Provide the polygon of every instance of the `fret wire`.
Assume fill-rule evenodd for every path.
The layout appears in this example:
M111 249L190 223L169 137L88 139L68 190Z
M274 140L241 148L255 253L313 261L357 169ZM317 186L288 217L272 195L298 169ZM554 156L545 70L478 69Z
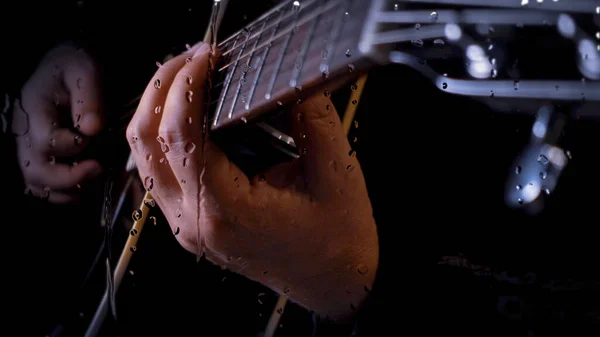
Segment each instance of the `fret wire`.
M318 25L318 23L323 13L321 13L312 22L308 32L307 32L302 45L300 52L297 57L295 63L293 73L289 85L295 88L303 66L307 52ZM318 0L320 3L318 8L319 10L322 8L323 4L322 0Z
M325 56L322 61L320 66L320 70L323 74L327 75L329 71L329 66L330 60L334 55L336 43L341 33L342 29L344 25L344 19L349 7L349 0L344 0L344 6L340 9L340 14L335 21L334 27L332 31L330 36L328 37L328 41L325 48L324 55Z
M255 41L252 50L253 50L247 60L245 69L243 69L242 76L239 81L238 86L229 111L228 118L231 119L242 87L246 79L247 74L250 69L251 63L253 56L254 51L264 31L265 25L266 27L267 20L265 20L261 28L259 36Z
M306 8L313 4L317 0L308 0L310 1L306 1L302 4L302 8ZM287 19L292 17L296 17L296 13L292 12L290 13L286 13L286 14L283 18L283 20L287 20ZM267 30L275 26L276 24L277 23L273 23L264 28L268 29ZM222 54L225 55L226 55L232 52L232 51L237 48L231 48L233 49L227 51ZM251 38L252 39L256 37L254 34Z
M278 12L284 7L288 5L291 0L287 1L284 1L280 4L275 7L262 15L256 19L246 26L246 27L251 26L267 18L276 12ZM244 29L241 29L229 37L227 38L219 44L219 47L223 46L234 38L236 37L244 31ZM266 27L267 31L271 27Z
M214 125L217 125L216 124L219 119L222 108L226 98L228 89L232 79L235 72L235 68L234 66L233 71L228 72L225 81L225 86L222 93L221 92L221 97L219 101L219 104L216 111L214 119ZM234 45L238 43L239 36L235 39Z
M270 80L267 90L265 94L265 97L268 101L271 97L271 95L275 85L277 77L279 73L283 60L285 57L291 41L295 33L295 30L297 26L297 20L300 13L302 9L298 8L294 14L294 22L285 42L281 50L277 60L272 74Z
M324 9L319 13L316 11L311 12L305 17L299 20L298 25L302 25L307 22L313 19L319 15L331 9L344 2L343 0L335 1L330 4L326 5ZM273 38L273 40L261 43L257 49L261 49L270 43L286 35L289 31L293 29L293 27L291 27L282 32ZM230 63L220 69L221 70L231 65ZM242 56L243 59L247 54Z
M279 38L284 36L292 30L293 30L293 26L292 28L287 29L278 34L272 39L268 41L262 42L256 49L259 50L272 43ZM298 21L298 25L301 25L313 19L321 13L310 12L312 13ZM329 4L323 9L322 13L323 13L335 7L339 4L343 3L345 1L336 1ZM231 66L234 63L229 63L219 69L221 71ZM250 54L248 53L244 54L246 55L241 56L241 60L246 57Z
M251 31L248 31L246 37L246 38L240 51L238 54L238 57L231 71L231 76L229 81L224 89L223 96L223 98L226 98L230 84L234 76L238 66L240 59L241 54L242 54L246 47L248 43L249 39L251 35ZM232 101L232 105L234 106L236 101L237 101L237 96L239 93L239 91L237 91L234 96ZM231 118L231 112L228 117ZM241 83L241 79L240 77L240 82L238 83ZM215 122L215 124L218 120L218 118Z
M254 95L260 76L262 72L263 66L266 59L270 50L271 46L267 46L264 51L261 59L250 90L245 107L246 111L250 109L250 105ZM285 11L281 11L281 13L277 21L277 23L272 32L268 40L272 40L278 30L283 18ZM256 44L253 49L256 50ZM258 38L257 41L258 43Z

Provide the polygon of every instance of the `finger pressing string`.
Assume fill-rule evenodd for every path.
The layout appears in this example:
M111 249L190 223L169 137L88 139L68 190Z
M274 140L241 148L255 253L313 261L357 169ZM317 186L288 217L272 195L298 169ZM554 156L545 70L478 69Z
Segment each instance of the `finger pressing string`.
M307 179L311 193L326 198L332 193L338 193L340 188L349 184L348 180L353 180L360 177L360 168L355 153L351 151L351 147L347 139L338 114L329 98L319 93L293 108L293 136L300 151ZM333 184L318 184L322 181L329 181Z
M161 121L163 119L164 107L168 92L179 70L190 60L192 55L201 46L196 46L187 52L172 59L160 67L148 85L143 95L137 110L128 127L126 134L142 180L147 191L151 191L157 202L161 204L163 198L177 199L181 190L178 183L170 167L166 155L170 150L164 139L159 136L158 132Z
M208 44L202 44L195 53L191 62L187 62L177 74L170 89L165 104L164 113L159 129L159 135L170 149L165 154L171 168L184 193L197 193L197 184L187 184L197 179L202 149L202 140L201 136L205 97L205 87L207 83L209 54L210 49Z

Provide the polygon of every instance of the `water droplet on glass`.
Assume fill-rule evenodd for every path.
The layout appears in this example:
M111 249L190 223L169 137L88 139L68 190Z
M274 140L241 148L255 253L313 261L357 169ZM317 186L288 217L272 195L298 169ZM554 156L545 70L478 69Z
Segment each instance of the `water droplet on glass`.
M134 228L130 231L130 235L133 236L137 235L138 234L138 230Z
M353 172L355 168L355 166L351 165L347 165L346 170L348 172Z
M348 66L348 70L351 74L353 72L355 68L353 64L349 64Z
M566 151L565 152L565 153L568 159L570 160L572 159L572 155L570 151L568 150Z
M185 149L184 147L185 152L189 153L193 153L195 150L196 149L196 145L192 142L188 142L187 144L186 142Z
M351 53L350 49L347 49L345 53L345 54L347 57L351 57Z
M547 175L547 172L543 171L541 172L540 173L540 178L542 179L546 179Z
M156 64L156 66L160 68L162 65L161 63L157 61Z
M183 167L187 167L188 165L188 159L186 156L183 160Z
M152 208L156 206L156 203L154 199L146 199L145 198L144 203L148 208Z
M156 79L154 83L154 87L157 89L160 89L161 87L161 81L160 79Z
M152 156L149 152L146 156L146 160L149 161L152 159Z
M434 45L434 46L439 47L443 47L445 44L445 42L441 39L436 39L433 41Z
M352 100L352 102L350 102L354 105L357 105L358 101L356 100Z
M48 199L50 195L51 189L49 187L45 187L42 192L41 198L44 199Z
M187 76L187 79L186 80L188 85L191 85L193 81L193 80L192 76Z
M139 210L134 210L132 214L132 219L135 221L139 221L142 217L142 212Z
M442 82L442 87L443 89L447 89L448 85L445 81L443 84Z
M549 163L549 159L545 156L546 155L540 154L537 159L537 162L540 164L545 166L546 165Z
M248 121L246 117L242 117L241 120L244 124L247 124Z
M151 220L153 221L153 225L156 225L157 224L155 216L151 216L150 219Z
M136 246L131 246L130 249L131 252L135 252L137 250Z
M74 138L74 144L77 145L81 145L82 143L82 137L78 135L75 135Z
M265 293L259 293L258 296L258 300L259 304L263 304L262 300L260 299L265 296Z
M517 80L515 81L514 82L514 89L516 92L519 88L519 81Z
M332 161L329 162L329 167L335 172L337 172L337 164L336 162L332 160Z
M159 161L159 163L164 164L168 164L168 160L165 158L160 158Z
M151 191L152 190L154 186L154 182L152 177L146 177L144 180L144 185L147 191Z
M517 201L518 203L522 205L523 203L523 199L519 198Z
M421 39L413 39L412 41L411 39L411 44L416 47L423 47L424 43Z
M191 91L187 91L186 94L186 100L191 103L192 102L193 92Z
M521 166L517 166L515 169L515 173L518 175L520 174L522 170Z
M324 96L326 97L330 97L331 93L330 95L330 92L327 90L324 91Z
M302 122L304 119L304 114L300 112L299 112L296 117L297 121L298 121Z
M298 1L294 1L293 4L293 11L295 12L299 11L300 7L300 2Z
M364 275L368 272L368 268L367 266L363 264L359 264L357 268L357 270L360 274Z
M162 106L159 105L155 107L154 112L156 114L160 114L162 110Z
M351 87L350 87L352 91L356 91L357 89L357 85L356 84L352 84Z
M358 142L358 138L356 137L354 137L353 142L353 143L357 143Z
M27 167L31 166L30 165L30 161L29 160L25 160L24 162L24 166Z
M186 58L186 63L191 63L192 62L192 58L191 57L187 57L189 58Z
M168 153L170 151L170 147L167 144L163 143L161 145L161 149L163 153Z
M417 23L416 25L415 23L415 29L418 30L421 28L421 24Z
M49 159L49 163L52 165L56 164L56 158L54 156L50 156Z
M82 84L82 79L80 78L78 78L76 82L77 86L78 89L81 90L83 89Z
M438 18L438 13L434 11L435 12L431 12L430 17L430 22L434 23L437 22Z
M522 186L520 185L516 185L516 190L521 190L522 188Z
M281 101L277 101L276 104L279 106L283 106L283 103Z
M549 190L551 189L545 188L543 189L546 194L546 195L550 195L551 191Z

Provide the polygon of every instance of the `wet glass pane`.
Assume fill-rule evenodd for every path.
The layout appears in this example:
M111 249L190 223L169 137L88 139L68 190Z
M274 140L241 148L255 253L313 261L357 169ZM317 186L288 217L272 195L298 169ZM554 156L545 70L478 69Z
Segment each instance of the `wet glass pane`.
M3 192L7 329L21 336L145 336L149 335L322 336L374 336L394 334L485 336L597 336L600 331L598 251L596 224L599 186L597 153L600 137L600 2L593 0L423 0L185 1L109 3L89 0L7 4L2 13L1 143L5 170Z

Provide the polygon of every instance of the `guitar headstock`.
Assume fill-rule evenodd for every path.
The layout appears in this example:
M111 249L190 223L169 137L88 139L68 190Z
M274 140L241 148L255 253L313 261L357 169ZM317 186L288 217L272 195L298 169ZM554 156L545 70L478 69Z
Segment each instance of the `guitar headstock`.
M526 110L532 113L537 112L541 105L550 102L576 106L582 116L600 117L599 112L590 105L583 107L581 103L600 102L600 18L600 2L591 0L409 0L389 4L377 17L378 26L385 28L376 31L371 39L374 44L395 44L396 48L390 55L391 62L412 67L431 80L438 89L447 93L478 98L498 110Z

